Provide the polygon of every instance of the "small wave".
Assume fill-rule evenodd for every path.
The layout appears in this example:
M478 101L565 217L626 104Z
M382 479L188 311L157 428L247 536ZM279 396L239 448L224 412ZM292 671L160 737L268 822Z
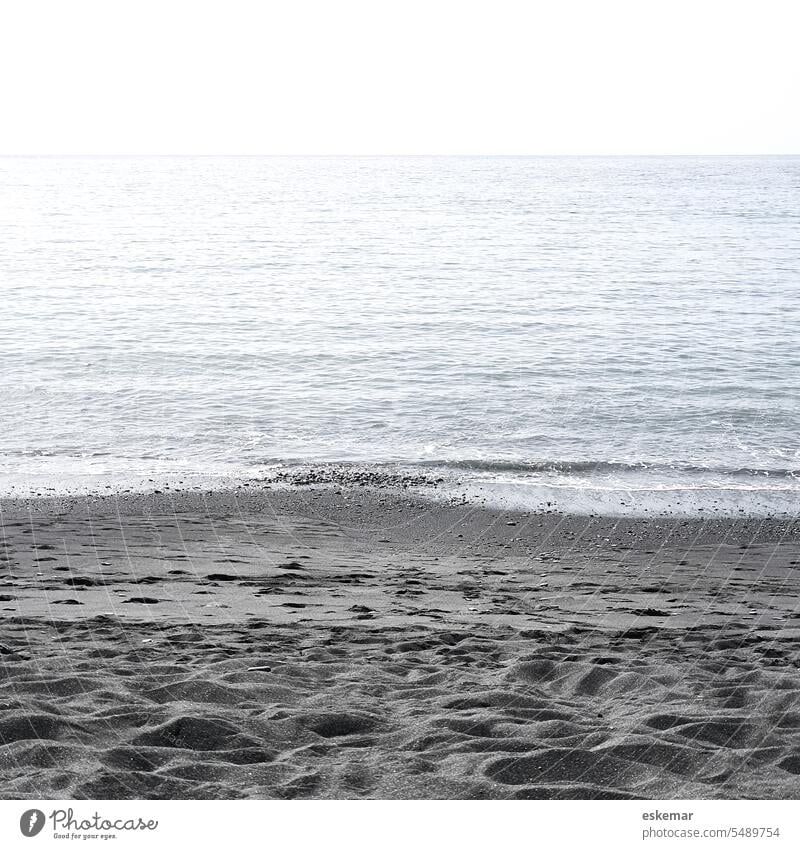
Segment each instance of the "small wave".
M496 473L530 474L555 473L561 474L646 473L677 473L734 476L800 477L800 469L715 466L682 463L648 462L634 462L591 460L565 461L561 460L541 461L504 461L475 459L465 460L422 461L419 465L430 467L439 467L465 471Z
M279 468L324 469L335 467L341 469L388 469L392 470L433 469L492 474L530 475L543 474L575 475L634 474L672 475L679 474L691 475L737 477L763 477L800 479L800 468L759 467L712 465L678 462L590 460L543 460L531 461L472 459L419 459L372 461L346 460L334 460L322 462L299 458L271 458L261 458L255 465Z

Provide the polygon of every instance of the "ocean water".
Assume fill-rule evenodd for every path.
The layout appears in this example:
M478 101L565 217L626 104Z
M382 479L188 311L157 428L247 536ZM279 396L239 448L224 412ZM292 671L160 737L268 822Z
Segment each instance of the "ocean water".
M246 478L295 463L345 462L427 467L513 505L536 506L548 501L563 510L796 513L800 504L800 158L416 158L0 158L0 493L84 491Z

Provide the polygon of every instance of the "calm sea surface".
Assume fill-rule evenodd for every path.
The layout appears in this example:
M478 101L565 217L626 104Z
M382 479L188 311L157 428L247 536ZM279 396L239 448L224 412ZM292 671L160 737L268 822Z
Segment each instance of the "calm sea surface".
M800 508L800 158L0 158L0 492L100 489L158 482L258 475L278 463L344 461L444 467L514 504L552 500L563 509L659 509L797 513Z

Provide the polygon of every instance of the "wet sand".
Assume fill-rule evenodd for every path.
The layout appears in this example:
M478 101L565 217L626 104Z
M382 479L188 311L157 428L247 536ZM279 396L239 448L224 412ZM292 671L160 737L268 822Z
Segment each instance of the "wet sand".
M502 512L459 503L431 503L398 489L370 486L288 490L253 487L218 493L195 492L0 502L0 797L23 798L798 798L800 766L800 521L617 520Z

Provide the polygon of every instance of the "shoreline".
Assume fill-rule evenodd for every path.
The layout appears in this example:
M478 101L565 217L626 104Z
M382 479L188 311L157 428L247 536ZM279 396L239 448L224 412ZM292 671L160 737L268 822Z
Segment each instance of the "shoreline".
M654 537L667 537L674 543L705 543L800 542L800 516L703 516L679 515L627 516L575 513L553 509L535 510L487 505L476 500L435 490L436 482L427 489L417 483L405 489L390 483L353 485L325 484L319 486L275 485L253 481L222 488L168 489L120 493L21 497L0 497L0 515L12 518L27 516L48 517L90 515L99 516L184 513L230 514L262 510L300 512L326 520L349 523L356 527L364 526L372 519L379 526L383 515L407 515L414 518L420 532L436 530L442 524L489 527L499 532L503 521L515 521L508 528L524 526L563 543L574 533L602 532L615 538L612 543L643 543ZM499 533L502 539L515 539L518 534L510 530Z
M160 473L74 475L66 477L22 478L6 475L0 487L0 503L64 501L110 497L124 500L168 493L180 499L183 493L196 494L293 490L311 492L328 489L337 492L368 489L405 492L441 503L467 502L490 509L523 513L555 512L569 516L677 520L741 519L791 521L800 519L800 485L797 470L707 469L697 466L670 467L598 462L521 464L477 462L326 462L284 461L272 460L263 465L198 473L186 470Z
M472 503L431 501L403 488L274 489L246 486L229 490L0 502L0 798L798 798L796 729L800 726L800 572L800 522L783 520L615 519L495 510Z

